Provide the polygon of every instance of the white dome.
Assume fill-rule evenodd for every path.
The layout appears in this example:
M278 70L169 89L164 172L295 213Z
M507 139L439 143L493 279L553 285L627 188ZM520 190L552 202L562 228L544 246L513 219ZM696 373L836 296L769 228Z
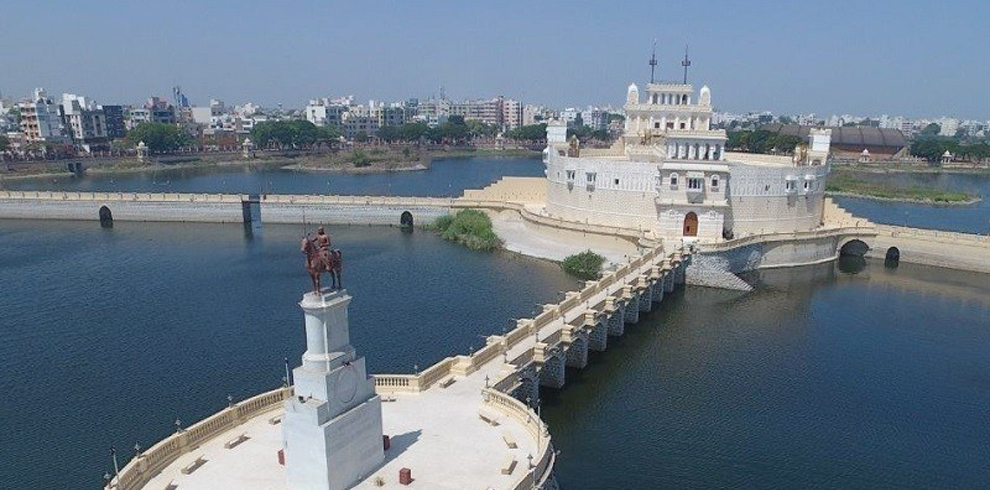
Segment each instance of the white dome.
M627 92L627 103L631 104L635 104L639 102L639 93L637 85L633 83L628 86Z
M699 96L699 104L707 106L711 104L711 91L707 85L705 85L700 89Z

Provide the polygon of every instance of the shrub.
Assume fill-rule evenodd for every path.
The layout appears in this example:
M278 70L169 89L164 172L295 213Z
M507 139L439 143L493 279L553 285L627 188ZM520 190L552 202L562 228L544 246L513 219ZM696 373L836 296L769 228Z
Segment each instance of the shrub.
M595 280L600 278L602 265L605 261L604 257L589 250L578 254L572 255L565 258L561 265L564 271L569 274L585 280Z
M435 220L432 227L443 239L463 244L473 250L493 251L501 246L501 241L493 230L490 218L481 211L469 209L457 212L456 214L443 216Z
M372 163L372 159L361 149L355 149L352 153L350 157L351 161L355 167L364 167L368 166Z

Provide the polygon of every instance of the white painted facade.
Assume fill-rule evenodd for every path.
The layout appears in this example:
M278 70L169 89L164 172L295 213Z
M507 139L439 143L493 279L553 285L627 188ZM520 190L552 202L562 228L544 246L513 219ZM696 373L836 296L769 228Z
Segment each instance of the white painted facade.
M295 396L286 401L282 424L287 486L290 490L346 490L373 473L384 461L382 409L380 397L375 394L374 380L368 377L363 356L359 358L349 342L348 307L351 297L343 290L330 293L307 293L300 304L305 313L306 351L302 357L302 364L293 371Z
M692 85L671 83L651 83L646 86L645 102L635 84L628 86L625 108L626 118L623 135L610 149L582 149L576 140L562 141L553 124L548 127L548 147L544 153L548 185L546 211L552 216L571 221L636 229L662 237L694 237L712 239L756 233L797 231L814 229L821 225L830 136L829 130L812 130L808 144L799 146L792 157L727 153L724 147L726 136L724 130L711 130L712 113L711 90L702 86L696 99Z

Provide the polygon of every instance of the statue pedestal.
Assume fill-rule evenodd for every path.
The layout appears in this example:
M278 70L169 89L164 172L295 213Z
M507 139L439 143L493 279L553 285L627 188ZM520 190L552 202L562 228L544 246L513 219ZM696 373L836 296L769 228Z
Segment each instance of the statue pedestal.
M381 400L374 392L374 380L367 376L364 360L349 343L349 332L347 308L351 298L344 290L327 293L307 293L300 304L305 314L307 350L302 357L302 365L293 370L295 396L285 402L285 413L282 423L288 488L292 490L345 490L369 475L384 462Z

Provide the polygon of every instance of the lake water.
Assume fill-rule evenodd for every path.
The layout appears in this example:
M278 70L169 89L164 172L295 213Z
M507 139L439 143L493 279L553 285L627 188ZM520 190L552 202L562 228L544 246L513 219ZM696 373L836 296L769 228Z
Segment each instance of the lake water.
M865 217L878 223L981 234L990 234L990 174L918 174L900 173L898 174L858 174L862 177L880 181L888 181L903 185L965 191L983 197L982 201L971 205L959 206L934 206L902 202L843 197L835 197L836 202L855 215Z
M87 174L81 178L67 176L56 178L15 180L4 183L7 188L17 190L127 191L152 192L239 193L272 193L362 195L429 196L458 196L466 189L480 189L505 175L524 176L544 176L544 167L540 158L492 158L480 157L435 160L428 170L356 175L321 172L305 172L277 169L255 170L245 167L220 167L173 169L164 168L159 171L111 175Z
M566 490L606 488L980 488L990 481L990 283L985 275L904 265L894 270L870 261L863 270L831 264L761 273L750 278L758 286L751 294L691 288L665 298L663 311L647 315L581 371L570 371L564 390L543 390L543 414L561 452L557 475ZM109 466L108 447L113 443L124 460L135 441L146 447L170 433L177 417L186 425L223 408L228 394L240 399L279 385L285 356L295 365L304 349L302 315L296 303L308 286L298 250L299 228L268 226L248 236L240 225L119 223L110 231L91 223L0 221L0 328L5 340L0 345L0 387L9 400L0 406L3 488L96 489ZM579 284L551 264L506 253L474 253L424 232L405 234L395 228L333 227L334 239L346 252L345 284L352 294L352 340L373 372L407 372L483 344L482 336L498 332ZM445 161L459 186L479 187L499 172L533 175L534 160ZM426 172L355 179L353 194L375 187L375 179L429 179ZM191 175L201 188L231 174ZM316 177L286 172L284 185ZM286 188L282 192L317 192L308 188Z

